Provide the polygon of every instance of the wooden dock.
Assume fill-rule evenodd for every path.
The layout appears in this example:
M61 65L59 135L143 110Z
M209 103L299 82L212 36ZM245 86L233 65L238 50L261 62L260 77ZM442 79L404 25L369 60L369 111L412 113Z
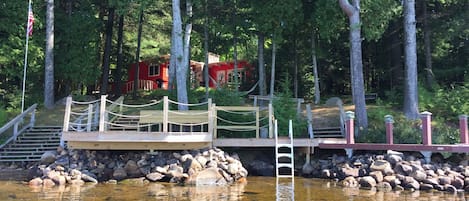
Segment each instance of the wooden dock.
M73 101L70 96L67 101L64 119L64 127L62 135L62 142L66 143L68 147L75 149L112 150L171 150L196 149L210 147L275 147L275 140L273 134L273 123L274 118L272 106L261 108L257 106L218 106L209 101L198 104L187 104L190 110L182 111L175 109L175 105L180 104L165 97L160 101L154 101L148 104L140 105L124 105L122 98L112 102L103 95L100 100L88 102L81 102ZM294 147L313 148L322 143L345 143L344 138L294 138ZM280 142L284 139L279 138Z

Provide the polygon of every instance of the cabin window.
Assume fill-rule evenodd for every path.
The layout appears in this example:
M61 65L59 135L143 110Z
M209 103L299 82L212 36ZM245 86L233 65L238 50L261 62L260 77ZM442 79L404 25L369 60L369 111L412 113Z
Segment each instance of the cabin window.
M241 83L245 81L246 74L243 69L238 69L237 75L238 79L238 83L239 82ZM234 70L230 70L228 73L228 83L233 83L235 80L234 75L235 77L234 72Z
M149 65L149 76L159 76L160 74L160 66L157 64L153 64L153 63Z

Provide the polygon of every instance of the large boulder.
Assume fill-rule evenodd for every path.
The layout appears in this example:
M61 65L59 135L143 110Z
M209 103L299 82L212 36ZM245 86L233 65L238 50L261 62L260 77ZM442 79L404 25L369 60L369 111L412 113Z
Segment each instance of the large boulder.
M55 162L57 158L57 152L55 151L48 151L44 152L41 156L41 159L40 160L41 164L45 164L47 165Z
M196 174L192 175L187 179L186 184L194 185L198 186L203 185L215 185L226 184L226 182L222 174L221 175L218 168L208 168L201 171Z

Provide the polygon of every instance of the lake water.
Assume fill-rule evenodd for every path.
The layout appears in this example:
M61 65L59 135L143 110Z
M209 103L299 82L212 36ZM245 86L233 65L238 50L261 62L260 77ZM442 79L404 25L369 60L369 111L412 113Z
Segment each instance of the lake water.
M54 188L32 188L22 182L12 181L0 181L0 200L43 200L66 201L116 201L139 200L166 200L229 201L241 200L258 201L287 200L292 200L291 187L290 179L280 179L278 187L276 178L270 177L248 177L248 182L243 184L235 184L228 186L204 186L200 187L190 186L177 186L173 184L163 183L129 184L88 184L81 186L53 187ZM402 201L410 200L413 201L425 201L429 200L442 201L460 201L469 200L469 196L462 193L453 194L433 191L431 192L412 192L408 191L394 192L384 192L365 190L351 189L347 189L337 186L335 182L329 182L324 180L296 177L294 187L294 200L335 201ZM277 198L277 191L279 191L279 195Z

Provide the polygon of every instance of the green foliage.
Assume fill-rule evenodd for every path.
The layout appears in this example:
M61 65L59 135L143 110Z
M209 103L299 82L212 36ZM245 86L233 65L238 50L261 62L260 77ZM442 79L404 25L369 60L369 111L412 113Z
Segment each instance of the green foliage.
M368 109L369 128L367 132L360 136L357 140L359 142L386 143L386 131L384 119L384 115L392 115L394 119L394 128L393 133L394 139L394 143L399 144L397 143L403 144L422 143L420 124L420 120L412 121L407 120L404 115L393 110L388 106L378 106Z
M464 84L466 85L460 86L455 86L451 88L436 88L433 93L429 91L423 87L419 87L419 103L421 111L428 111L432 113L432 116L443 120L449 122L458 122L458 116L462 114L469 114L469 106L468 102L469 98L469 83Z
M291 81L289 77L285 76L284 80L280 84L281 92L277 93L276 97L273 101L274 115L277 120L278 128L278 132L280 136L288 136L289 120L292 120L293 132L294 136L302 136L306 134L307 123L305 119L298 115L296 109L296 101L292 101L293 96L290 87Z
M8 120L8 115L5 109L4 105L0 104L0 127L2 127Z
M240 93L227 87L228 86L224 86L220 88L215 90L210 90L209 93L209 97L212 98L212 102L218 104L216 105L225 106L239 106L243 104L243 98L242 98Z

